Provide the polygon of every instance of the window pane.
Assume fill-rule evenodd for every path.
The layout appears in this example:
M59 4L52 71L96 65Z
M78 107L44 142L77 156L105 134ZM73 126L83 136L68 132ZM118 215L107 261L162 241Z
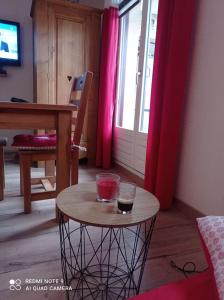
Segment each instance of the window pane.
M117 126L119 126L128 129L133 130L134 126L136 91L137 86L136 83L138 66L139 46L141 27L142 7L141 2L131 10L126 15L121 18L120 47L119 68L118 98L117 117Z
M154 57L155 43L156 34L157 20L158 4L158 0L152 0L151 2L151 6L149 11L149 15L147 29L147 40L146 53L144 69L143 74L143 89L141 103L140 129L141 133L142 132L148 133L148 127L150 108L151 87Z

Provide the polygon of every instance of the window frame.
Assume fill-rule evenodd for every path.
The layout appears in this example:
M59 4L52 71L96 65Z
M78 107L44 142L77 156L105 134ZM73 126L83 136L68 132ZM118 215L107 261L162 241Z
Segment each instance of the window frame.
M148 133L139 130L143 129L142 123L144 116L140 114L144 109L143 93L145 93L144 81L149 77L145 77L149 63L148 59L146 55L149 48L149 40L152 36L149 29L152 11L154 10L153 5L154 1L158 0L142 0L142 5L141 32L139 46L140 51L138 59L137 78L137 82L135 98L135 117L133 126L133 130L122 127L123 117L123 111L126 102L124 99L124 86L126 86L121 76L126 77L124 69L121 73L118 68L117 98L116 109L116 122L114 128L114 140L113 144L114 150L113 154L115 162L125 168L141 177L144 177L145 168L146 150ZM125 60L126 52L126 48L123 48L118 54L119 69L122 63L126 66ZM124 45L124 40L126 36L121 28L119 42L119 47L121 47L122 41ZM125 30L128 31L128 24ZM134 82L133 77L132 80Z

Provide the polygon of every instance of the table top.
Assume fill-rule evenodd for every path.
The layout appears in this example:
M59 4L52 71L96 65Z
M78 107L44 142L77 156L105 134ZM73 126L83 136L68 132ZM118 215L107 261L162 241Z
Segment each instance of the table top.
M56 111L73 111L77 110L77 107L74 105L70 104L66 105L48 104L27 103L22 103L6 102L0 101L0 110L5 109L14 109L19 110L17 109L28 110L37 110Z
M64 190L58 195L56 200L57 206L62 213L71 219L80 223L100 227L129 227L146 221L156 215L159 209L159 203L156 197L144 189L137 187L136 192L136 196L131 214L123 215L117 213L117 205L116 201L109 203L101 203L96 200L96 182L90 182L86 183L83 183L69 187Z

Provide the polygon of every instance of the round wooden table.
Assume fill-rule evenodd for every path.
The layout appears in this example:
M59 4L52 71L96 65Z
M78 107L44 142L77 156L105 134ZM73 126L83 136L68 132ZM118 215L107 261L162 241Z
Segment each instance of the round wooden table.
M72 186L66 189L59 194L56 201L59 212L59 221L62 270L65 285L70 286L73 290L66 291L67 299L126 299L139 293L140 286L154 225L159 207L159 203L155 196L143 189L137 187L136 196L131 214L123 215L117 213L117 205L116 201L109 203L100 203L96 201L96 182L90 182Z

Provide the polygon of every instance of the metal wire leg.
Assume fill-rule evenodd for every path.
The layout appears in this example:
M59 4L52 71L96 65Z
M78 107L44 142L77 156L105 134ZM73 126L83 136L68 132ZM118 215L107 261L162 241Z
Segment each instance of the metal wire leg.
M120 299L126 299L139 293L142 277L155 221L155 217L148 221L132 227L124 228L99 228L76 223L73 221L64 222L62 213L60 213L60 221L59 225L60 231L61 261L63 277L65 284L72 287L72 291L67 291L66 295L67 299L99 299L103 300Z

